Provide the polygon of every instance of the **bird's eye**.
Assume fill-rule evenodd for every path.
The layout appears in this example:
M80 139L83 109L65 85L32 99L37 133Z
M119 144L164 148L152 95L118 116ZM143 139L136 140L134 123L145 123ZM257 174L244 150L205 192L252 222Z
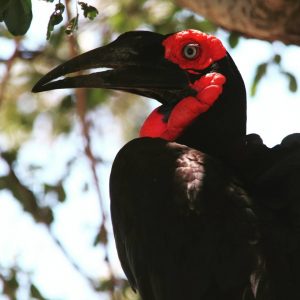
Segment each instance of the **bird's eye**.
M183 50L183 54L186 59L190 59L190 60L194 59L198 57L200 53L200 48L198 44L191 43L184 46Z

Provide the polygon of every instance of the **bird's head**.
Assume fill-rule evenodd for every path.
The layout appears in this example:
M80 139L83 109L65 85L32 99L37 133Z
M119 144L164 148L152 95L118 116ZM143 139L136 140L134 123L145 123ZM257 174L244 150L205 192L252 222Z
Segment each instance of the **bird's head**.
M246 100L244 84L239 72L230 56L219 39L215 37L196 30L185 30L173 34L165 35L144 31L136 31L124 33L113 42L80 55L60 65L48 73L37 82L32 91L38 92L56 89L88 87L119 90L153 98L162 104L152 112L141 127L140 136L158 137L171 141L177 141L210 153L214 149L224 147L245 135L246 121ZM74 72L96 68L109 68L103 71L59 79L57 78Z

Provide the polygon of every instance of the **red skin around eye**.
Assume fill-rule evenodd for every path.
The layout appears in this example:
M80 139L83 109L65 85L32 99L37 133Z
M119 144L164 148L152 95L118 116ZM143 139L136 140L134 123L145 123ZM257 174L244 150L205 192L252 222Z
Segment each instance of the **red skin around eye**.
M165 48L165 58L179 65L183 69L189 69L202 70L206 68L214 62L223 58L226 54L226 50L219 39L211 35L206 34L196 30L185 30L174 34L170 36L163 41L163 44ZM184 57L183 52L183 47L190 43L194 44L198 44L200 47L200 55L193 59L188 59Z

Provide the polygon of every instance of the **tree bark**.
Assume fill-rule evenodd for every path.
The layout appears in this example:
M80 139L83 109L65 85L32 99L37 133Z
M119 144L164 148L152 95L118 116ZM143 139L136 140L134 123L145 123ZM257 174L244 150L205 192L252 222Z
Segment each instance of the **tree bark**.
M235 31L240 33L245 36L270 41L279 40L286 44L293 44L300 45L300 0L176 0L180 6L188 8L218 25L230 31Z

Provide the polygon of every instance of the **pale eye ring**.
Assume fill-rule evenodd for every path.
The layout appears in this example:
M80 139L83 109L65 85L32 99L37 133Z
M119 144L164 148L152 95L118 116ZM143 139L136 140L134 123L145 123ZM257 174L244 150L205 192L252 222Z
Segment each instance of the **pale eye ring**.
M196 58L198 57L200 53L200 49L199 44L194 43L190 43L190 44L185 45L183 49L183 56L187 59L191 60Z

